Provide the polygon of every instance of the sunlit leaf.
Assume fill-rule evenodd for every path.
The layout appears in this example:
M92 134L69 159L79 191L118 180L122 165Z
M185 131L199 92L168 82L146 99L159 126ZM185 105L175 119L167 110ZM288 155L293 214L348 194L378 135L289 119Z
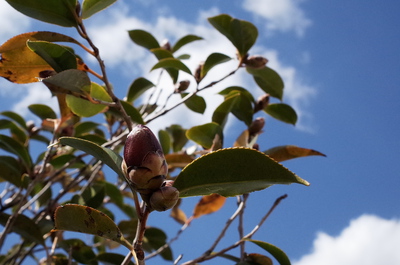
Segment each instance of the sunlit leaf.
M69 27L77 27L77 22L75 16L77 0L60 0L56 1L40 0L31 1L21 0L6 0L13 8L27 16L49 23L55 24L60 26Z
M68 106L71 110L73 112L77 115L83 117L90 117L95 115L105 110L108 106L101 104L96 104L84 99L77 97L73 95L66 95L66 102ZM93 99L98 100L105 102L112 102L111 98L107 92L104 87L101 86L96 83L92 82L90 89L90 95Z
M179 60L174 58L164 58L166 59L162 59L152 67L151 71L161 68L169 69L170 68L180 70L187 73L191 75L191 72L189 68L183 63Z
M274 118L283 122L295 125L297 121L297 115L294 109L290 106L286 104L282 103L271 103L273 104L268 104L264 109L264 111Z
M268 252L278 261L280 265L290 265L291 263L287 255L279 248L269 243L268 243L261 241L249 239L247 239L245 240L255 244L262 248Z
M39 244L44 245L44 241L42 233L39 228L37 224L30 218L24 215L20 214L18 214L12 227L11 226L11 231L16 233L20 235L21 237L25 239ZM4 226L5 226L10 216L9 214L2 212L0 214L0 224Z
M172 48L172 52L174 53L175 52L185 45L194 41L201 40L204 38L198 36L189 34L179 39Z
M249 67L245 69L251 74L252 74L255 81L260 88L271 96L279 99L282 100L284 87L284 84L282 79L278 73L272 69L268 67L260 68L262 69L257 69Z
M123 179L125 178L121 168L122 161L122 157L120 156L110 149L101 146L89 141L78 138L70 137L61 137L59 140L60 143L64 145L68 145L77 149L85 152L91 155L100 160L107 165L119 175Z
M213 53L209 55L204 63L203 68L202 66L200 77L201 79L205 77L210 70L217 65L228 61L232 59L232 58L226 55L219 53Z
M42 104L32 104L28 106L28 108L30 111L41 119L44 120L48 118L51 119L56 119L57 117L56 113L53 110L53 109L46 105Z
M63 206L57 207L54 217L55 221L55 226L54 231L60 230L77 232L95 235L109 239L119 243L131 250L133 248L129 242L125 239L117 225L105 214L97 210L87 206L71 204L68 204Z
M132 41L136 43L136 44L145 48L149 50L155 48L159 48L160 46L158 42L154 37L153 35L146 31L142 30L129 30L128 33Z
M263 153L253 149L247 148L227 148L206 154L195 160L184 168L175 180L174 185L180 192L180 197L208 195L213 193L217 193L223 196L233 196L260 190L267 188L272 185L277 184L287 184L296 183L306 185L310 184L296 175Z
M27 46L33 51L46 61L56 72L60 72L64 70L73 69L77 68L76 56L68 49L60 45L49 42L43 41L31 41L27 40Z
M263 152L278 162L285 161L291 159L300 157L313 156L317 155L318 156L327 156L323 154L322 153L312 149L303 148L292 145L287 145L283 146L279 146L269 149Z
M136 79L135 79L130 86L128 92L127 96L127 100L128 102L132 102L145 92L147 90L155 86L152 82L145 78L141 77Z
M224 204L225 204L226 198L218 194L210 194L212 195L207 195L202 197L200 201L197 203L193 212L193 218L199 218L200 216L210 214L215 212L221 209Z
M200 145L206 149L212 148L211 147L216 134L220 135L220 139L223 139L223 134L221 126L219 124L212 122L214 123L209 123L197 126L195 126L187 130L186 134L187 138L195 142Z
M85 19L89 18L89 17L98 12L106 8L116 2L118 0L84 0L82 4L82 18Z
M30 170L32 163L32 161L29 153L27 149L23 144L8 136L4 135L0 135L0 148L6 151L14 154L22 160L26 170Z
M202 114L205 112L206 108L206 102L203 97L197 95L193 95L187 100L186 100L184 104L191 110L198 113ZM187 93L181 93L181 97L183 98L189 94Z
M232 44L236 47L239 53L240 57L244 57L247 53L249 49L253 46L258 36L258 31L256 27L251 23L247 21L243 20L236 19L226 14L222 14L212 17L208 18L208 20L214 28L218 30L222 34L230 40Z

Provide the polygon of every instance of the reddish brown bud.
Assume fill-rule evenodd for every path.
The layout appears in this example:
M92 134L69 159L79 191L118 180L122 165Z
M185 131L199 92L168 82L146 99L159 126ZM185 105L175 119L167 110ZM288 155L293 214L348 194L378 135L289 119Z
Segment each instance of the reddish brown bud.
M269 60L264 57L259 55L255 55L249 57L244 60L244 64L248 67L256 69L259 69L264 68L268 61Z
M269 103L269 94L265 94L263 95L258 98L256 103L254 107L254 113L255 113L265 108Z
M199 82L201 81L203 77L201 75L202 70L204 66L204 62L203 62L199 64L195 71L194 76L197 83L201 83Z
M158 190L153 193L150 198L150 207L155 210L158 211L164 211L172 208L176 204L179 199L179 191L174 187L165 185Z
M166 50L171 51L171 47L170 42L166 39L162 42L161 47L161 48Z
M162 185L168 170L164 155L160 144L150 129L143 125L137 125L129 134L126 140L124 152L124 158L123 169L132 186L141 193L148 194L157 189Z
M248 129L250 136L253 136L258 134L262 132L261 131L265 124L265 119L261 117L255 119L251 124Z
M180 93L184 91L189 87L190 83L190 81L188 80L184 80L182 81L181 81L177 84L176 84L174 93Z

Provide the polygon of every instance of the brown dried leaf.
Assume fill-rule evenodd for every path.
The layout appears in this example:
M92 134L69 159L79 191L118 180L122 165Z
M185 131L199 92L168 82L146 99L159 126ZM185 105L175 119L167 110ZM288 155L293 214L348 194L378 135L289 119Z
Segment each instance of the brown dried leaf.
M215 212L221 209L224 204L225 204L226 198L218 194L213 194L209 195L203 196L196 206L193 213L193 218L197 218L203 215L210 214Z
M283 146L278 146L265 151L263 152L278 162L280 162L295 158L309 156L317 155L320 156L326 156L326 155L318 151L311 149L303 148L292 145L287 145Z
M181 199L180 198L176 205L172 208L170 215L174 220L183 225L188 221L186 214L179 208L181 201Z

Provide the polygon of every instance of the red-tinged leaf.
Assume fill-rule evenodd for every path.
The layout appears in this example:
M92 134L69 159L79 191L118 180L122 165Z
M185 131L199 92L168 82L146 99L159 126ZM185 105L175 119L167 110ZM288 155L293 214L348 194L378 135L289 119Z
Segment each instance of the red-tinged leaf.
M300 157L313 156L317 155L318 156L326 156L326 155L318 151L312 149L304 148L292 145L287 145L283 146L279 146L269 149L263 152L278 162L280 162Z
M60 26L69 27L76 27L77 25L76 14L75 16L76 10L77 0L60 0L56 1L40 0L31 1L21 0L6 0L13 8L27 16L37 19L44 22L55 24Z
M207 195L202 197L200 201L197 203L193 212L193 218L199 218L200 216L210 214L215 212L221 209L224 204L225 204L226 198L218 194L210 194L212 195Z
M100 236L112 240L121 244L131 250L133 249L132 245L123 237L122 233L116 224L105 214L97 210L87 206L72 204L68 204L63 206L57 207L54 217L55 221L55 227L52 231L58 231L58 230L78 232Z
M158 42L154 37L153 35L146 31L142 30L129 30L128 33L132 41L136 43L136 44L145 48L149 50L155 48L159 48L160 46Z

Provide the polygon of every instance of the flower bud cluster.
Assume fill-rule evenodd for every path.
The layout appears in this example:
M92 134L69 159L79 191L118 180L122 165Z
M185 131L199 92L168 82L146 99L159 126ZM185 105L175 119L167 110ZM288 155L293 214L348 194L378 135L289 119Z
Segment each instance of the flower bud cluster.
M172 186L173 182L165 180L168 172L168 167L160 144L150 129L143 125L137 125L129 134L127 137L124 150L124 161L122 165L123 170L129 185L140 194L142 198L149 207L158 211L164 211L173 207L178 200L179 192L176 188Z

